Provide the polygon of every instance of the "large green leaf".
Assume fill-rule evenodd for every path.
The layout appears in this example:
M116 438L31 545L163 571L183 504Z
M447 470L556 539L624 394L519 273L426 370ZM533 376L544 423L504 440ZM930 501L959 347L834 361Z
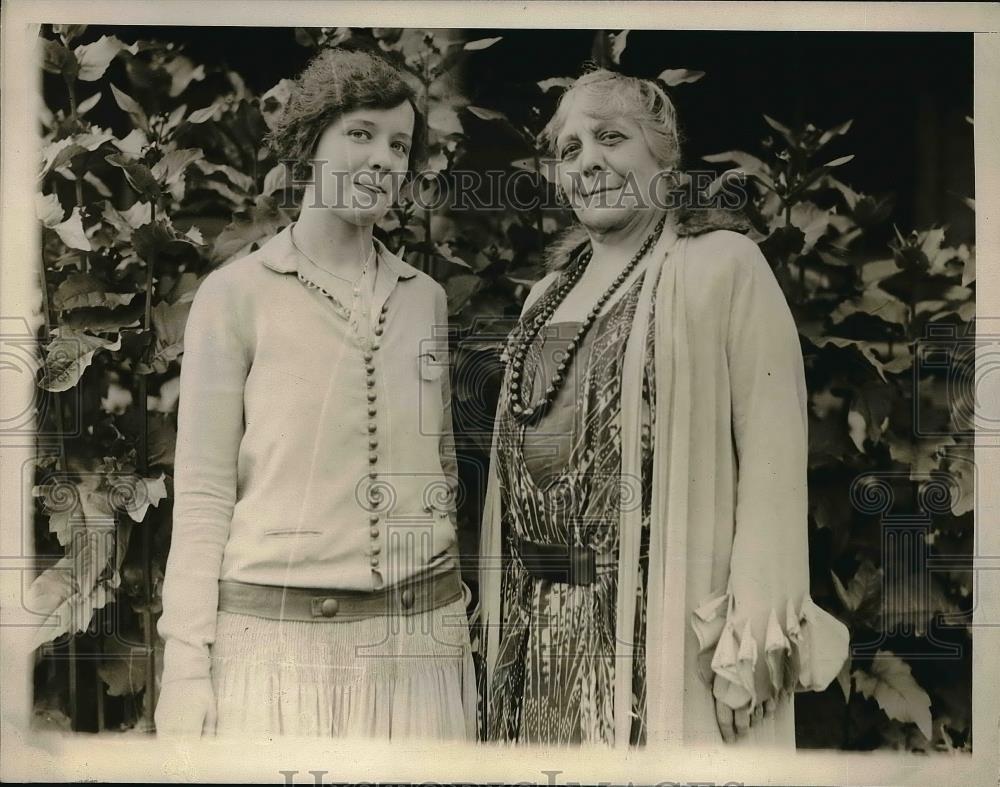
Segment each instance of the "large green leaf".
M610 57L613 64L620 64L621 57L627 45L627 38L631 30L626 29L613 34L609 34L610 48Z
M462 48L467 51L478 51L486 49L492 46L502 40L502 37L494 37L492 38L481 39L470 41L465 43Z
M43 364L43 374L39 384L46 390L56 392L66 391L76 385L85 370L91 363L96 352L106 349L113 350L119 349L121 345L120 335L113 341L70 329L61 329L59 335L52 339L45 348L45 358Z
M141 199L153 201L161 195L161 188L151 170L143 164L130 160L119 154L110 154L104 158L109 163L121 169L130 185L139 193Z
M79 308L61 315L61 324L64 328L90 333L117 333L123 329L135 327L139 325L143 315L143 305L141 301L133 301L129 306L110 309L97 307L93 308Z
M206 175L217 174L224 175L233 186L243 193L237 203L241 202L244 195L251 193L254 187L254 181L252 177L229 165L215 163L203 158L198 158L194 162L198 169ZM280 164L273 169L285 170L284 165ZM266 190L262 193L268 194L272 192Z
M804 326L800 326L800 333L818 348L829 346L856 351L864 360L878 375L883 382L887 382L886 373L897 374L912 368L912 356L906 352L885 362L876 355L877 343L854 339L820 334L803 330Z
M165 474L161 473L157 478L146 478L131 473L127 474L117 474L110 478L110 486L102 490L113 509L127 514L134 521L139 523L144 520L150 506L155 507L166 497Z
M45 39L40 39L42 58L42 66L45 71L56 74L60 74L68 81L75 79L79 66L73 52L57 41Z
M124 641L118 637L108 639L105 643L97 669L97 673L107 686L108 695L114 697L127 696L137 694L146 687L146 674L145 669L146 659L144 647ZM137 634L131 634L137 642L142 640Z
M101 577L115 554L115 538L111 529L81 531L73 536L69 545L69 553L35 579L26 594L26 608L41 617L31 645L36 647L67 634L86 630L96 609L103 608L112 597L112 590Z
M53 230L68 248L86 251L90 251L92 247L82 223L82 214L79 206L74 207L68 218L62 220L63 210L57 197L53 194L44 195L36 193L35 198L36 215L45 227Z
M946 450L945 457L946 464L952 483L951 511L956 516L960 516L974 510L976 497L976 471L975 452L972 445L951 446Z
M881 382L867 383L856 390L848 414L851 438L860 452L865 450L865 440L877 443L881 441L883 433L888 427L890 414L893 410L893 404L896 397L896 389Z
M74 24L52 24L53 32L61 36L63 40L67 45L80 36L86 31L88 25Z
M769 188L774 189L773 174L769 166L757 157L742 151L733 150L717 154L706 155L701 158L710 163L734 163L742 171L748 175L756 177Z
M97 81L102 77L113 59L124 50L134 55L139 50L135 44L128 46L116 37L104 35L94 42L89 44L79 46L73 51L79 64L78 79L85 81Z
M51 171L60 169L82 154L92 152L105 143L114 141L115 137L111 132L98 130L72 135L49 143L42 148L42 162L39 177L43 177Z
M57 310L63 311L86 307L97 307L112 308L130 304L137 293L124 293L108 292L106 284L93 275L81 273L76 273L71 275L60 284L53 296L52 303Z
M148 262L155 260L161 253L168 253L179 247L201 245L200 234L194 229L185 234L178 233L168 218L160 218L155 221L144 224L135 229L131 239L134 250L139 257Z
M683 84L697 82L705 76L705 71L685 69L666 69L659 74L657 79L672 87Z
M269 197L260 197L252 209L237 214L232 221L216 238L214 246L214 257L223 261L248 253L254 244L271 237L290 222L289 217L277 207L275 200Z
M190 301L171 304L161 301L154 306L151 313L152 322L155 338L152 351L146 359L136 367L136 371L142 374L166 372L171 362L179 357L183 350L183 342L184 330L191 305Z
M879 650L873 660L870 672L856 670L853 674L855 684L860 692L867 698L874 698L889 718L904 722L915 723L928 740L932 735L932 725L930 709L930 698L914 679L909 665L890 651Z
M869 624L877 631L898 632L911 631L917 638L926 636L933 623L946 625L962 615L970 613L972 609L963 609L949 597L942 586L943 572L920 570L910 571L896 564L885 567L889 575L888 596L876 619Z
M847 121L824 132L820 136L818 142L818 147L823 147L831 141L837 136L843 135L847 133L853 124L853 119Z
M449 278L445 284L445 288L447 296L449 314L454 315L460 313L465 307L473 295L482 285L482 281L479 276L468 274L459 274Z
M118 106L127 113L134 127L142 131L148 135L150 132L149 120L145 111L139 103L132 97L113 84L111 86L113 95Z
M197 148L172 150L168 152L157 162L152 166L151 173L160 183L169 188L179 182L188 166L203 158L203 151Z
M537 85L543 92L547 92L555 88L567 89L572 86L576 79L569 77L553 77L538 82Z
M864 621L876 614L882 597L883 577L882 569L878 568L869 560L865 560L858 568L846 587L835 573L831 572L833 582L835 590L846 610L850 612L852 617Z

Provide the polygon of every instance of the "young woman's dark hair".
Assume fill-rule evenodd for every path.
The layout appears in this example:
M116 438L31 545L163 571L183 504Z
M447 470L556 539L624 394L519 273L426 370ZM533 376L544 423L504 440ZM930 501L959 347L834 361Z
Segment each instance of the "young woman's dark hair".
M311 161L317 142L326 128L344 114L360 109L391 109L409 101L415 113L414 131L409 157L409 176L416 172L423 160L426 146L424 118L419 108L415 91L402 77L400 71L385 58L372 52L331 47L322 51L314 57L293 84L289 98L281 115L266 140L280 160L292 162L292 174L298 180L307 179L311 172Z

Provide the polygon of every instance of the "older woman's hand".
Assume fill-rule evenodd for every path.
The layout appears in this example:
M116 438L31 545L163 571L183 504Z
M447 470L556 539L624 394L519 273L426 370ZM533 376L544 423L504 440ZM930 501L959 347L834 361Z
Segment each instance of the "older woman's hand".
M746 735L752 726L774 716L775 708L775 700L768 700L762 705L758 705L753 714L749 710L749 703L735 710L730 707L720 700L716 699L715 703L717 720L723 739L726 743L734 743Z

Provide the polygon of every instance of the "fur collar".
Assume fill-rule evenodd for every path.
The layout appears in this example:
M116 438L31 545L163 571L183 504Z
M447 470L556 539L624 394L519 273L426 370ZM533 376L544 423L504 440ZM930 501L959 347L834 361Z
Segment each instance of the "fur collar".
M743 211L717 208L696 210L689 208L679 208L674 211L675 224L674 228L678 236L693 236L716 230L724 229L746 234L751 230L752 226ZM588 240L587 232L581 224L574 223L559 234L548 246L546 250L545 267L547 271L554 271L563 268L573 256L573 252Z

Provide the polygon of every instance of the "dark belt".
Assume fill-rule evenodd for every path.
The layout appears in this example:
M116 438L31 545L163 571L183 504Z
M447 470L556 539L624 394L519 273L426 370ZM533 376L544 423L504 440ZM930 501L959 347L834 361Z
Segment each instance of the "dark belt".
M589 585L595 582L597 575L597 553L591 548L572 545L560 545L542 544L517 538L515 542L515 550L526 571L534 578L575 585Z
M421 576L378 591L344 591L285 587L227 581L219 581L219 611L251 615L274 620L345 622L381 616L413 615L432 610L457 600L464 595L459 570L452 570L438 575Z

